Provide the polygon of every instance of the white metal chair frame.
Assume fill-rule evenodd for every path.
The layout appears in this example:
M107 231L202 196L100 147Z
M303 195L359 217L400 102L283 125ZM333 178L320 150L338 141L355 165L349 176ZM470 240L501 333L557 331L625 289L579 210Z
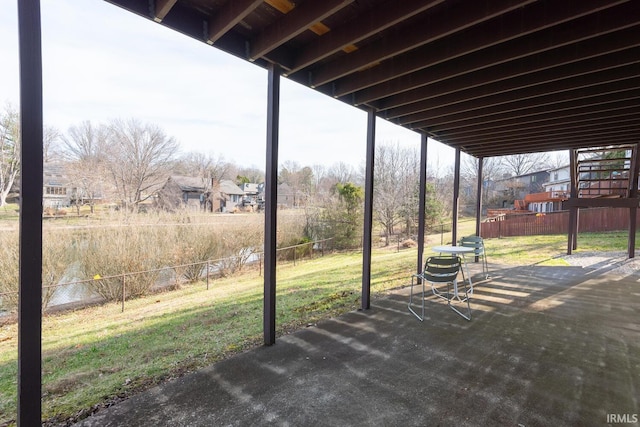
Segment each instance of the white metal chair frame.
M485 280L490 278L488 266L484 244L483 238L479 236L468 236L460 238L460 246L469 247L474 248L474 257L478 257L482 263L483 273L485 276Z
M471 321L471 314L469 300L469 292L462 268L462 259L458 256L434 256L427 259L422 273L412 275L410 294L408 309L413 314L422 322L425 316L425 305L426 281L431 283L432 293L436 296L447 300L448 306L455 312L465 319ZM421 312L419 315L413 308L414 285L422 284L421 301ZM457 277L461 270L463 278L461 282L463 284L465 297L462 299L451 292L451 285L458 286ZM466 314L451 304L451 300L457 300L462 303L466 303L467 307ZM436 288L436 284L446 284L447 290L446 294Z

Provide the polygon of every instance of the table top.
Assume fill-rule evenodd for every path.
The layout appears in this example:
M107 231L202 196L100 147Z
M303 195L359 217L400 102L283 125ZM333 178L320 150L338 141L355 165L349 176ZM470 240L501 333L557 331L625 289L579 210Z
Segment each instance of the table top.
M474 252L475 249L472 247L459 246L445 245L441 245L439 246L435 246L431 249L435 252L442 253L450 253L454 254L459 253L465 254L463 253L470 253Z

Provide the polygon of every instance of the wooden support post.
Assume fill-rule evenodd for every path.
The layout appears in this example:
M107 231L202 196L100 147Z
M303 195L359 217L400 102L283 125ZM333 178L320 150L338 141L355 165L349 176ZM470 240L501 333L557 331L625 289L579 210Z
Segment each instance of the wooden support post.
M457 236L458 221L459 201L460 179L460 164L461 152L460 148L456 148L455 153L454 176L453 200L452 223L452 245L457 245Z
M374 109L369 109L367 119L367 134L366 157L365 186L363 245L362 285L361 298L361 308L365 310L370 308L371 263L372 241L373 193L374 164L375 144L375 122L376 118Z
M577 215L578 209L576 206L572 205L569 210L568 238L567 249L567 254L570 256L577 243ZM570 158L570 200L574 201L578 198L577 183L577 153L575 149L571 149L569 152Z
M476 205L476 225L475 232L476 236L481 236L481 216L482 208L483 186L483 157L479 157L478 160L477 183L477 191L476 198L477 196ZM479 262L479 256L475 256L474 262Z
M638 178L640 166L640 152L639 154L640 143L636 143L632 150L631 167L629 182L628 198L638 200ZM637 230L637 201L635 207L630 208L629 213L628 247L628 258L635 258L636 228Z
M425 233L426 211L426 181L427 159L428 138L426 134L421 134L420 156L419 183L418 230L418 256L417 261L416 274L420 274L423 269L423 261Z
M20 90L21 168L20 192L21 198L19 229L19 292L18 315L18 351L17 426L41 426L41 397L42 393L41 378L42 349L41 345L42 327L42 216L43 136L42 73L40 0L20 0L18 6Z
M277 243L276 234L277 192L278 162L279 118L280 78L281 71L278 65L271 64L268 69L268 94L267 117L267 138L266 157L265 190L264 275L264 310L263 317L264 345L271 345L275 343L276 291L276 247Z

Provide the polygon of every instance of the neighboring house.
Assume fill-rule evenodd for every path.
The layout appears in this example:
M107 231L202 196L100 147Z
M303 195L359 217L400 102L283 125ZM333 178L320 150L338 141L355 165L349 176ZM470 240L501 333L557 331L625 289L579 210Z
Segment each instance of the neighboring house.
M73 190L70 185L69 180L65 173L62 163L43 163L43 208L48 208L59 209L65 207L71 206L71 197Z
M516 176L503 178L492 182L492 194L494 199L502 199L502 208L506 208L511 207L511 203L515 201L522 201L527 194L543 192L543 184L549 181L549 172L544 170Z
M525 197L525 202L528 204L527 209L531 211L543 213L559 211L564 209L564 203L570 196L570 174L569 165L548 170L549 174L549 181L543 184L544 192L531 194Z
M211 202L210 198L211 190L211 185L204 179L200 177L179 176L175 175L169 177L166 182L158 192L157 202L159 206L165 209L172 210L179 208L186 208L194 210L211 210Z
M222 212L234 212L236 208L242 205L242 199L245 195L245 192L233 182L229 180L221 180L214 190L214 194L218 193L218 197L214 197L214 210Z
M239 186L242 191L244 191L244 195L242 201L243 206L256 206L259 208L264 205L264 183L244 183Z

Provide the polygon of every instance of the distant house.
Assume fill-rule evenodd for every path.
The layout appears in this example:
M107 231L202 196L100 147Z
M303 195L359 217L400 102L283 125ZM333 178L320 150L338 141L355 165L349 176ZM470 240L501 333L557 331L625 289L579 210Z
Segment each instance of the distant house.
M242 183L239 187L244 193L242 200L242 206L262 207L264 204L264 183Z
M65 207L71 206L71 197L73 190L70 184L68 176L65 173L64 166L60 163L43 163L43 208L48 208L59 209Z
M501 208L509 208L514 201L523 200L527 194L535 193L539 193L543 191L543 184L547 182L549 178L549 172L545 170L509 177L498 180L492 181L492 191L494 199L502 199L502 204Z
M213 205L214 211L225 212L234 212L236 208L242 205L242 200L245 195L245 192L233 182L229 180L220 180L214 188L213 195L214 193L214 203Z
M185 208L195 210L211 210L211 184L207 182L204 178L198 177L179 176L175 175L169 177L158 193L157 204L161 207L168 210L174 210L180 208Z

